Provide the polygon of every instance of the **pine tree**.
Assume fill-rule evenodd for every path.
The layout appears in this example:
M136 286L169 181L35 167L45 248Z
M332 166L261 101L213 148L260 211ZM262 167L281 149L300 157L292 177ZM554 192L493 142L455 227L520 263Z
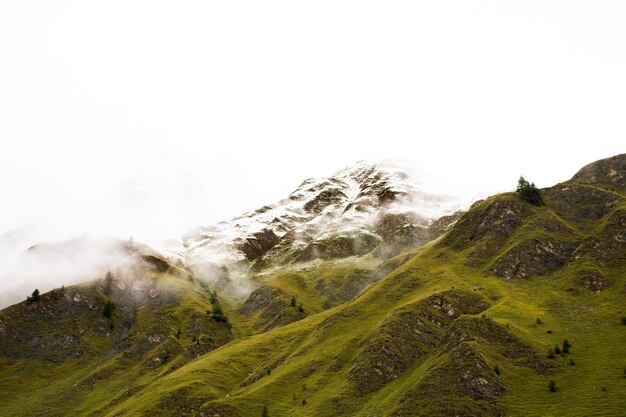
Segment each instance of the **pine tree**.
M103 315L108 318L109 318L112 316L113 312L115 309L115 304L111 301L107 301L103 309Z
M269 417L268 409L267 406L264 406L262 410L261 417Z
M531 204L538 206L541 206L545 204L539 190L534 183L530 183L522 176L518 179L518 183L516 191L522 200L526 201Z
M296 305L296 300L295 296L292 296L290 305L292 306L290 307L295 307Z

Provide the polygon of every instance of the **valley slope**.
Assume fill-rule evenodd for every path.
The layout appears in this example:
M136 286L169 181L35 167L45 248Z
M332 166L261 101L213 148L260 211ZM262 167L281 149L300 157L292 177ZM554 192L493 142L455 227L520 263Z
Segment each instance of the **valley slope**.
M438 231L389 251L376 250L384 240L379 233L368 252L349 252L336 256L300 256L323 235L309 233L301 246L284 245L289 256L266 256L289 234L272 230L274 243L257 258L245 257L249 233L232 245L253 291L239 296L228 289L233 281L232 263L217 264L208 269L185 268L168 259L127 243L134 268L50 293L0 311L0 413L4 416L261 416L265 407L269 416L622 416L626 407L626 173L626 154L584 166L571 180L542 190L545 206L532 206L514 193L499 194L476 203L466 212L446 221ZM212 247L206 229L189 238L190 257L198 247ZM102 315L108 302L116 304L110 318ZM358 226L358 232L372 234L372 226ZM338 218L333 203L325 202L333 218ZM438 224L431 219L419 227L425 230ZM217 273L218 279L207 280L202 273Z

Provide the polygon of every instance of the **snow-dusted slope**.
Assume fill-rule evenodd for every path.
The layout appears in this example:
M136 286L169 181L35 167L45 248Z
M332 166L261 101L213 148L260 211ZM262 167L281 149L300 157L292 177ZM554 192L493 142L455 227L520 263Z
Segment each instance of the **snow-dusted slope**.
M305 180L297 189L284 199L224 222L191 230L183 238L185 259L189 265L209 264L215 266L241 264L270 257L280 257L282 262L303 259L303 253L308 253L307 258L332 256L332 252L326 256L317 250L311 252L311 245L339 237L357 239L357 253L369 252L387 237L396 227L425 228L433 221L462 207L463 203L456 198L437 193L433 184L426 183L423 175L405 164L394 161L371 164L363 162L339 171L327 178ZM395 219L389 227L388 219Z

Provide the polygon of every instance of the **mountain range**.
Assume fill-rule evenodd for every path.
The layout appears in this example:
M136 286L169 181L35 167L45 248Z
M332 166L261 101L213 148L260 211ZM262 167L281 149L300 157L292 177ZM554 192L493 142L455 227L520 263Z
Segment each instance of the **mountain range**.
M43 268L63 256L64 262L97 258L96 267L86 269L84 281L43 293L33 292L25 300L0 311L0 414L4 416L417 416L623 416L626 405L626 153L591 163L578 171L570 180L539 190L544 204L532 204L517 192L497 194L471 204L427 187L411 169L392 163L358 163L327 178L306 180L287 198L227 221L187 231L177 254L164 253L133 241L81 239L35 245L21 256L23 268L44 258Z

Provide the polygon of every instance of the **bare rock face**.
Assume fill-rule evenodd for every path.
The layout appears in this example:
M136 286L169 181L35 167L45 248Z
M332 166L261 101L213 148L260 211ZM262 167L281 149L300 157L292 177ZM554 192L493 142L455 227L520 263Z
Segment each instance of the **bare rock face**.
M468 255L468 264L474 266L482 265L487 259L493 256L499 251L506 241L522 223L524 219L529 213L528 205L513 195L503 195L480 203L472 208L459 219L442 241L442 245L449 246L458 251L464 250L470 247L474 248Z
M244 241L236 247L245 254L247 260L252 261L262 256L280 241L280 239L274 232L274 231L268 228L264 228L264 229L244 239Z
M586 257L604 266L616 263L621 264L626 262L626 209L619 209L608 215L601 228L597 229L585 239L575 255L576 258Z
M587 222L601 219L611 211L621 200L619 196L612 192L570 182L566 182L544 190L544 195L550 202L550 208L558 215L562 218L571 221L584 228Z
M603 185L622 190L626 190L626 154L622 154L597 161L587 165L578 171L573 177L571 182L586 184L596 184Z
M349 379L354 382L359 395L364 395L377 390L406 371L416 359L420 357L436 346L453 320L462 314L475 314L485 310L489 305L483 298L475 294L458 293L451 291L441 294L435 295L408 307L399 310L383 322L379 328L369 337L349 374Z
M535 275L545 275L556 270L565 264L570 258L577 245L575 242L563 242L549 237L541 239L533 239L524 241L511 249L496 261L489 271L495 275L507 279L517 278L526 279Z
M492 362L495 357L504 357L511 360L515 366L529 367L539 374L544 374L552 369L553 365L545 360L534 348L528 345L512 334L503 326L496 323L489 319L464 316L454 321L441 340L436 352L444 359L413 386L404 393L396 407L389 415L397 417L443 415L468 417L479 416L501 416L506 414L499 402L506 389L504 378L496 373L488 362L490 355ZM476 349L478 343L487 343L491 347L487 351Z

